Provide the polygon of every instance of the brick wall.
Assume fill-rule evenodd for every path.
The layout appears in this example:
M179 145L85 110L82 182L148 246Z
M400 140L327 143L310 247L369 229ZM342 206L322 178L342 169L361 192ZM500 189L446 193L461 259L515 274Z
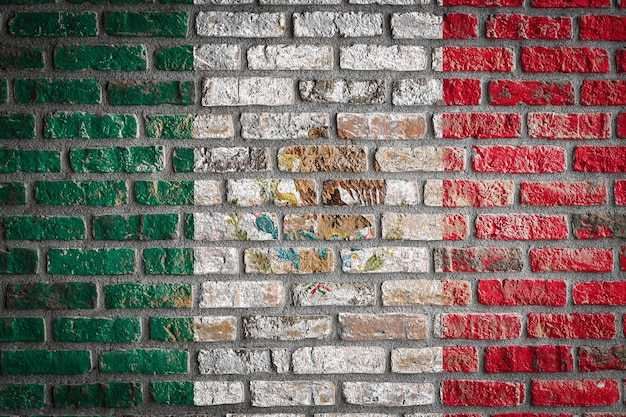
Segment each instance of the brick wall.
M626 2L622 0L413 0L61 0L0 0L0 195L3 248L0 252L0 410L8 416L244 415L322 417L339 414L378 416L547 416L624 417L626 268L626 112Z

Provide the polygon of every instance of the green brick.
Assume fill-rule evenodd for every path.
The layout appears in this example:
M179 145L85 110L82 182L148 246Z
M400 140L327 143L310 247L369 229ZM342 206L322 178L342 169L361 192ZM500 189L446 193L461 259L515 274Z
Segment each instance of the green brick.
M0 408L5 409L36 408L43 408L45 400L45 384L0 384Z
M2 352L2 374L7 375L68 375L85 374L91 371L92 366L91 359L91 352L87 350L57 350L53 351L41 350L22 350L16 351L6 350Z
M188 373L189 356L187 351L181 350L149 349L138 349L136 350L126 350L105 352L100 355L99 364L100 372L105 373L126 373L149 374L153 375L162 374L183 374Z
M9 20L9 32L15 36L26 37L86 37L97 36L97 16L95 12L74 13L72 12L17 12L13 18Z
M155 65L158 70L173 71L190 71L194 70L194 47L191 45L180 46L167 48L162 48L156 51L155 58Z
M55 150L27 150L0 148L0 173L6 173L21 172L34 173L61 172L61 159L60 152Z
M193 248L150 248L144 250L144 261L146 274L153 275L159 275L163 274L172 275L194 275L194 252Z
M68 104L98 104L101 102L100 87L98 81L94 79L16 79L14 82L14 92L16 101L21 104L45 103Z
M189 13L185 12L104 12L104 28L107 34L113 36L135 37L139 36L144 37L186 37L188 32Z
M0 139L31 139L35 138L35 117L31 114L11 114L5 113L0 115Z
M181 114L177 115L162 115L146 116L146 135L151 138L170 139L193 139L194 122L195 116L191 114Z
M0 319L0 342L6 343L11 342L45 342L45 330L43 317L4 317Z
M195 159L194 152L194 148L175 148L172 160L175 172L194 172L194 163Z
M8 216L4 218L4 223L6 234L6 239L27 240L33 240L37 241L46 240L81 240L86 238L86 227L83 217L29 216Z
M151 393L155 402L160 404L179 405L194 405L194 382L189 382L160 381L151 383Z
M185 237L189 239L193 239L195 235L195 228L194 215L191 213L186 213L184 219L184 231Z
M142 401L142 386L141 382L122 383L123 382L108 382L110 383L69 385L57 385L53 387L53 396L54 406L60 408L73 407L94 407L117 408L128 408L140 405Z
M90 114L82 112L73 113L59 112L45 117L44 124L44 137L55 139L112 139L137 138L137 119L135 115L110 114ZM34 136L34 120L33 122L33 138Z
M160 205L194 205L194 181L157 181L135 181L135 200L140 204L153 206Z
M28 274L35 274L38 270L38 254L37 250L21 248L12 248L7 250L0 250L0 275L7 274L13 275Z
M6 103L8 100L8 81L5 79L1 79L0 82L0 103Z
M150 340L176 342L194 341L194 317L152 317L150 320Z
M63 282L60 283L8 284L6 293L7 307L11 309L36 309L59 310L84 309L94 309L97 304L97 289L95 284L90 282Z
M140 241L149 240L169 240L178 238L178 214L147 214L145 215L134 215L130 216L114 215L107 215L94 218L93 225L93 235L96 240Z
M151 173L163 171L165 164L165 159L164 148L161 146L152 146L150 147L122 147L100 148L88 148L74 149L69 152L70 160L70 164L74 172L87 173L109 173L113 172L134 173Z
M135 273L136 268L135 261L135 249L86 249L70 248L68 249L51 249L48 253L48 273L55 274L78 275L122 275Z
M35 183L35 198L38 204L59 205L66 205L71 206L78 205L114 207L126 204L128 195L127 186L125 181L75 181L67 180L65 181L39 181Z
M15 182L6 182L4 183L0 183L0 206L26 205L26 191L25 187L23 183Z
M134 308L192 308L192 289L191 285L170 283L164 284L146 284L126 283L124 284L111 284L106 286L105 291L105 298L106 308L111 309Z
M53 330L55 340L61 342L78 342L82 343L97 342L113 343L128 342L135 342L139 340L141 335L141 323L139 318L88 318L70 317L68 318L57 318L54 323Z
M108 45L63 45L55 47L54 54L54 60L56 69L61 70L70 70L72 71L89 69L93 70L108 71L118 70L123 71L133 71L146 70L147 66L146 53L146 48L142 45L124 45L120 46Z
M195 104L195 86L194 81L121 81L117 82L109 82L107 88L109 99L111 105L161 105L165 104L180 105L191 105Z
M38 47L32 47L9 45L0 45L0 69L8 69L12 70L27 69L40 69L44 68L44 48Z

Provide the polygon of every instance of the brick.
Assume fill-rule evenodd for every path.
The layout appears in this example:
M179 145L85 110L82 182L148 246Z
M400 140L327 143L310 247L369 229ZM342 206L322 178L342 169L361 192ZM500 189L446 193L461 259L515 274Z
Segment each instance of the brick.
M503 340L520 338L521 332L521 319L519 314L487 313L448 313L446 314L438 314L435 319L434 333L436 338L451 339L484 340Z
M202 99L201 104L206 107L217 106L244 106L253 105L270 106L289 105L294 104L293 80L288 78L254 77L212 77L203 79L202 88Z
M616 72L621 73L622 73L626 72L626 49L620 49L616 51Z
M567 291L565 282L561 280L517 279L504 279L502 280L480 280L478 284L478 300L480 304L492 306L521 306L530 305L553 306L564 306L566 303Z
M61 160L59 151L51 150L32 150L10 149L4 148L0 150L0 173L12 173L19 172L36 173L61 172Z
M301 79L298 83L298 88L300 97L304 102L323 103L367 104L381 104L385 102L386 97L386 81L379 79Z
M125 350L104 352L100 355L99 362L99 370L103 373L131 373L157 375L166 374L184 374L189 372L189 360L187 351L177 350L153 349L138 349L136 350Z
M45 384L7 384L0 384L0 409L12 409L35 408L41 409L44 408L45 402Z
M476 247L460 248L444 247L434 249L435 272L499 272L518 271L522 270L523 264L521 249L516 247L506 247L502 248L488 247Z
M182 45L173 47L157 49L155 53L155 65L158 70L171 71L190 71L194 70L194 46L190 45Z
M107 93L110 104L114 106L127 106L138 105L153 106L166 104L177 105L191 105L195 104L195 81L109 81L107 84Z
M118 309L157 308L191 308L192 304L192 289L191 285L185 284L143 284L127 283L125 284L110 284L105 286L105 303L107 309Z
M77 70L120 71L139 71L147 69L146 53L146 49L144 45L123 46L105 45L57 45L54 50L54 59L55 69L60 70L79 71Z
M570 339L611 339L616 336L615 314L587 313L557 314L528 313L527 336L531 338Z
M626 205L626 181L622 180L616 180L614 184L614 192L615 204L618 205Z
M82 148L70 150L69 154L71 167L74 172L106 173L113 172L119 172L132 174L139 173L151 173L164 171L165 165L165 155L163 146L154 146L150 147L123 147L101 148Z
M595 8L610 7L612 1L608 0L541 0L534 0L532 6L532 7L537 8Z
M0 182L0 206L9 206L26 205L26 189L24 183L14 182Z
M579 305L626 305L626 281L602 282L594 281L596 282L576 282L572 289L572 296L574 304Z
M65 282L61 283L43 283L21 284L8 284L6 291L6 308L23 310L34 309L59 310L88 309L92 309L96 308L97 302L97 289L95 283L85 282Z
M283 349L237 349L226 348L222 349L203 349L198 352L198 364L200 374L219 375L223 375L265 373L286 373L289 369L289 359L287 350Z
M241 48L239 45L225 44L207 44L194 47L193 54L193 69L198 70L239 70L241 66Z
M422 314L400 313L370 314L339 313L338 317L340 338L344 340L421 340L428 338L428 319L426 315Z
M481 81L476 79L469 79L447 78L443 80L443 98L446 104L450 106L457 105L476 105L480 104L482 93Z
M332 382L324 381L308 381L304 380L294 381L270 381L256 380L250 382L251 400L251 406L256 407L307 406L327 406L335 404L335 386Z
M235 274L239 273L238 259L237 249L231 248L196 247L194 248L149 248L144 250L144 261L146 274L153 275L163 274L168 275L194 275L217 274Z
M391 371L395 373L413 374L428 373L439 373L443 372L443 347L429 347L427 348L394 348L391 352Z
M480 239L501 240L555 240L566 239L568 236L568 229L566 217L561 215L514 214L507 215L478 215L475 222L476 233L476 237Z
M553 47L533 46L531 47L522 47L521 58L521 67L524 72L535 73L547 73L551 72L568 73L604 73L609 71L610 66L608 52L602 48L576 47Z
M273 308L282 307L285 301L285 289L282 281L204 281L202 285L199 308Z
M97 80L93 79L51 79L40 78L36 79L14 79L14 93L16 102L20 104L37 104L44 103L67 104L99 104L101 101L100 86Z
M312 37L312 38L341 36L349 38L354 37L368 37L379 36L383 34L383 17L381 13L371 13L355 12L339 13L315 11L315 12L293 13L293 29L295 37Z
M188 205L203 206L216 205L221 203L221 189L219 181L209 180L198 180L194 181L135 181L135 199L139 204L155 206L158 205Z
M579 369L583 372L591 372L609 370L626 370L626 356L625 358L626 348L623 346L618 346L607 348L603 347L581 346L578 351Z
M533 272L611 272L613 269L613 249L597 248L536 248L530 250L530 258L531 268Z
M29 69L40 69L44 68L44 49L40 47L29 47L13 45L4 45L0 47L0 69L14 70Z
M330 115L327 113L243 113L240 118L241 128L241 136L245 139L328 139L330 135Z
M437 280L411 279L409 280L387 280L382 283L381 289L383 306L409 306L432 305L446 306L465 305L469 305L471 300L471 286L469 281L459 280Z
M395 39L442 39L444 36L444 20L443 16L439 16L431 13L410 12L406 13L393 13L391 16L391 23L392 37Z
M86 249L70 248L68 249L51 249L48 253L48 260L47 269L49 274L78 275L121 275L132 274L136 272L135 249Z
M626 155L626 147L620 146L607 146L603 147L599 146L577 146L574 151L574 171L589 172L595 172L618 173L626 172L626 164L623 159Z
M523 40L529 39L544 40L567 40L572 39L572 19L568 17L532 16L518 14L493 14L488 17L486 23L486 37L489 39L500 39Z
M279 170L289 172L365 172L367 169L367 148L359 146L325 146L291 146L279 148L277 157Z
M292 301L293 305L298 307L309 306L371 306L375 305L376 299L376 290L373 283L351 282L305 282L292 284Z
M244 401L244 388L242 381L201 381L189 382L191 381L179 382L161 381L161 382L151 382L151 393L154 400L157 404L206 406L228 404L238 404Z
M268 204L272 204L281 207L292 207L315 206L317 203L317 189L315 181L303 179L243 179L239 180L228 180L227 185L227 200L229 204L237 206L252 207Z
M35 216L4 216L5 239L32 240L39 241L46 240L81 240L86 238L86 228L84 219L80 217Z
M452 71L471 72L512 72L515 68L515 55L512 49L508 48L487 48L447 46L433 49L433 61L432 66L434 71L443 71L448 72Z
M92 37L98 35L97 22L97 14L94 12L74 13L68 12L19 12L14 14L8 23L9 32L14 36L23 37Z
M139 318L92 318L70 317L61 317L54 320L53 328L54 340L61 342L77 342L81 343L102 342L108 343L135 342L139 341L141 334L141 323Z
M421 214L389 213L389 212L382 215L381 223L382 235L384 239L391 240L462 240L468 237L469 233L469 225L467 216L456 214Z
M46 340L44 319L41 317L0 317L0 343L31 342L43 342Z
M75 375L88 373L92 369L91 352L86 350L56 350L52 351L46 350L4 350L2 353L2 371L3 375Z
M0 275L12 275L33 274L38 272L38 254L37 250L34 250L22 248L6 248L0 252Z
M521 346L485 347L485 371L488 373L500 373L504 372L511 373L529 372L534 373L565 372L570 372L574 370L573 358L570 346Z
M525 384L521 382L482 381L470 380L443 380L441 390L442 404L446 406L484 406L488 407L511 406L520 406L524 401L524 394Z
M403 406L412 406L433 404L435 400L434 386L430 383L402 383L384 382L380 383L376 382L343 382L342 387L342 393L344 401L349 404L359 405L392 407Z
M141 241L146 240L169 240L178 238L178 214L147 214L145 215L133 215L129 216L121 215L113 215L95 216L93 219L93 236L97 240Z
M214 37L264 38L279 37L283 36L286 28L286 22L284 13L262 13L228 12L209 11L205 12L199 12L196 18L196 31L199 36Z
M439 0L439 4L443 6L459 6L482 7L522 7L524 2L523 0Z
M376 70L399 71L421 71L426 69L427 56L425 48L421 46L405 45L397 45L387 46L367 44L358 44L349 46L340 46L340 68L350 70Z
M293 352L292 359L294 374L343 374L347 373L354 374L380 374L385 372L386 366L386 354L384 349L379 347L358 347L352 346L348 347L338 346L320 346L316 347L306 347L300 348Z
M512 113L445 113L433 115L433 121L435 137L442 138L462 139L467 138L483 139L496 138L508 138L515 139L520 136L521 128L521 118L518 114Z
M459 39L478 38L478 20L475 14L452 13L448 13L443 16L443 39Z
M624 24L626 20L626 16L604 15L584 15L579 17L580 35L580 40L589 40L622 41L626 40L626 27ZM622 2L620 7L624 7L623 2Z
M529 113L527 119L529 137L534 138L578 140L591 139L606 139L611 137L611 113L572 113L568 114L548 113Z
M35 139L35 119L33 115L29 114L8 113L0 114L0 139Z
M443 348L443 372L458 372L473 373L478 372L478 353L476 347L462 346L448 346Z
M235 341L237 337L237 318L233 316L197 316L193 317L150 317L150 339L154 340L172 342L184 342L188 341L199 342Z
M188 12L150 12L142 11L140 12L104 12L104 30L110 36L133 37L167 37L171 38L178 37L187 37L189 16Z
M244 251L244 256L245 272L249 274L306 274L332 272L334 268L334 260L333 251L329 248L273 248L269 249L255 248L249 248Z
M388 147L382 146L377 148L374 161L375 170L385 172L414 172L431 171L438 172L461 171L465 171L465 149L456 147L431 147L427 146L417 147Z
M626 94L626 82L623 80L584 80L582 85L581 94L581 104L591 106L597 105L608 106L619 106L626 105L626 100L624 97Z
M604 181L573 181L571 182L522 182L520 188L520 201L522 205L545 206L576 206L599 205L606 203L606 189Z
M417 181L389 180L359 180L344 179L342 180L324 180L323 187L322 200L324 205L331 206L375 206L379 205L398 206L413 206L419 204L419 189Z
M315 45L305 44L291 45L281 44L279 45L255 45L249 48L247 52L247 56L248 68L252 70L329 70L333 69L334 60L333 47L329 45Z
M445 105L444 97L443 80L426 78L418 78L414 79L404 79L394 81L392 87L392 103L395 105Z
M498 106L513 106L521 104L534 105L574 105L574 85L570 82L557 82L523 81L495 80L489 83L490 104Z
M371 247L369 248L359 248L341 249L341 255L342 269L344 273L388 273L397 272L424 273L429 271L429 252L427 248L423 247Z
M109 382L107 383L85 384L59 385L53 385L52 394L54 406L60 408L75 407L79 408L88 407L123 408L128 408L142 404L142 382L132 382L128 383L120 382Z
M563 380L559 381L547 380L531 380L532 402L533 405L546 406L592 406L607 405L617 403L620 397L618 382L611 380Z
M151 138L168 139L230 139L234 138L234 130L232 116L221 114L203 114L199 115L187 114L178 114L174 115L151 115L146 117L146 135Z
M276 240L278 237L278 220L275 213L194 213L185 215L185 234L188 239L217 241L228 240L242 240L259 241Z
M44 119L44 137L51 139L129 139L137 137L137 116L130 114L92 114L81 112L72 113L66 112L59 112L47 115Z
M626 236L626 214L620 213L598 212L588 212L586 213L576 213L572 214L572 227L574 235L577 239L621 238Z
M244 339L292 340L319 339L328 339L333 332L331 316L323 315L284 315L280 316L258 315L253 315L242 318Z
M566 167L565 152L564 148L549 146L473 146L472 167L476 172L493 172L517 174L542 174L564 172Z
M283 224L284 240L356 240L373 239L376 235L375 216L370 214L361 215L341 214L287 214L283 219Z

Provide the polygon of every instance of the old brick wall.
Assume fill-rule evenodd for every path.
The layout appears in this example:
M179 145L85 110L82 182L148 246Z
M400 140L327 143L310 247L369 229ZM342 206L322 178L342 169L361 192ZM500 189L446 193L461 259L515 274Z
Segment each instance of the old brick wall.
M625 0L255 0L116 0L0 0L0 202L2 206L0 268L0 413L9 416L304 416L469 416L626 416L625 405L626 195L626 6Z

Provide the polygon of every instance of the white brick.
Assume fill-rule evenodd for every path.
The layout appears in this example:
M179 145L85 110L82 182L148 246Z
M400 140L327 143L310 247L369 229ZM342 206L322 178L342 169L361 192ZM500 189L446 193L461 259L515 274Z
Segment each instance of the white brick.
M429 253L427 248L419 247L379 247L375 248L363 248L341 249L342 268L345 273L378 273L401 272L419 273L429 271Z
M276 240L278 236L278 220L275 213L205 213L193 213L193 236L187 236L196 240L210 240L214 241L229 240L251 240L255 241ZM263 221L258 220L263 217Z
M331 374L354 373L367 373L369 374L384 373L386 368L386 353L384 348L378 347L348 347L326 346L319 346L317 347L306 347L295 350L292 356L293 372L296 374Z
M237 248L196 247L194 250L194 275L217 274L239 274L239 258Z
M398 172L445 171L446 166L445 162L446 148L426 146L422 147L386 147L382 146L377 149L375 156L375 163L378 171L387 172Z
M340 66L342 69L359 70L379 70L402 71L420 71L426 69L427 56L425 48L421 46L395 45L390 46L360 44L340 48Z
M337 5L341 4L342 0L260 0L260 5Z
M408 280L387 280L383 282L381 287L382 295L382 302L384 306L397 306L440 305L445 306L470 304L471 299L471 286L469 281L460 280L446 281L427 279L410 279Z
M315 339L326 339L331 336L333 329L331 316L323 315L282 315L276 316L254 315L243 318L243 329L245 337L249 339L288 340Z
M249 248L244 251L244 260L246 273L253 274L307 274L329 272L333 271L333 266L334 258L332 249L328 248Z
M226 348L220 349L200 350L198 354L198 362L200 374L242 374L265 373L284 373L289 371L289 359L287 350L283 349L234 349Z
M203 82L202 103L203 106L231 106L262 105L269 106L293 104L294 100L293 83L293 79L283 78L247 77L248 78L225 77L218 77L214 78L205 78Z
M391 362L392 372L399 373L438 373L443 372L443 347L429 347L427 348L396 348L391 351Z
M240 118L241 128L241 136L245 139L307 139L328 138L330 126L330 114L326 113L243 113Z
M221 204L221 189L219 181L207 180L195 180L194 183L194 205L203 206L216 205Z
M197 34L201 36L214 37L232 37L255 38L280 37L284 35L285 29L285 15L282 13L254 13L236 12L238 13L209 11L207 12L199 12L196 18L196 26Z
M285 298L285 291L282 281L210 281L202 283L202 292L199 308L247 308L280 307L284 304Z
M443 81L439 79L430 79L422 78L420 79L406 79L394 81L392 89L392 101L394 105L445 105L443 93Z
M406 13L392 14L391 19L392 37L398 39L443 39L443 17L429 13L410 12Z
M332 37L338 34L340 37L355 37L378 36L382 34L383 15L379 13L368 13L354 12L344 13L322 12L308 12L304 13L293 13L294 36L299 37Z
M317 45L302 44L298 45L256 45L247 50L248 68L254 70L331 70L333 67L334 56L333 55L333 47L329 45Z
M312 406L335 405L335 387L333 383L326 381L250 381L251 401L253 407L305 406Z
M244 179L240 180L228 180L227 187L227 201L232 205L248 207L269 204L280 206L296 207L316 205L317 196L316 185L313 180L267 179Z
M239 45L221 44L208 44L194 47L194 70L239 70L241 67L241 49Z
M237 337L237 318L233 316L196 316L193 321L194 331L193 333L195 342L235 341Z
M269 150L265 148L231 147L219 147L217 148L194 148L194 165L193 172L227 172L250 171L268 171Z
M381 221L382 233L383 239L394 240L449 240L448 235L456 230L458 236L463 237L467 236L467 230L461 225L455 229L453 224L447 224L448 214L424 214L402 213L384 213ZM468 219L464 215L465 224L469 223Z
M194 383L194 405L199 406L206 406L226 404L234 404L243 403L245 396L243 383L239 381L198 381Z
M375 305L376 299L376 292L374 284L370 283L350 282L328 282L324 283L316 282L311 282L307 283L297 283L292 286L292 299L294 306L320 306L329 305L352 306L364 306Z
M393 383L385 382L381 383L359 382L343 382L343 395L344 399L348 404L378 406L410 406L434 404L434 388L432 384L428 383Z
M386 194L384 200L384 205L395 206L411 206L419 204L419 183L416 181L392 180L386 180Z
M192 135L194 139L230 139L234 138L234 130L232 117L231 115L217 114L202 114L196 116L194 119Z

